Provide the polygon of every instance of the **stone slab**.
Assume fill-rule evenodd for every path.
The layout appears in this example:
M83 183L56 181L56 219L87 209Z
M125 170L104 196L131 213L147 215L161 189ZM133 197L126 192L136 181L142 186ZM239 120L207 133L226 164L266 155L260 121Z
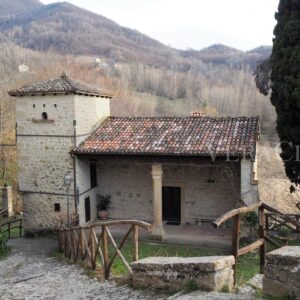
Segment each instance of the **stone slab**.
M131 264L133 272L133 286L137 288L145 288L166 289L172 291L183 290L186 284L194 284L199 289L207 291L220 291L224 288L231 290L233 286L233 271L232 267L234 263L234 256L212 256L210 257L191 257L187 258L177 257L151 257L137 261Z
M264 293L268 295L280 297L290 296L300 300L300 246L286 246L279 249L275 250L271 252L266 255L266 265L264 270L263 287Z
M169 267L175 269L181 270L182 267L187 267L187 266L191 269L198 271L210 272L220 270L229 267L233 266L235 262L234 256L207 256L203 257L149 257L132 263L132 266L137 270L143 268L145 264L149 269L152 266L157 269L159 268L163 270Z
M267 262L268 265L273 264L277 265L286 266L296 265L300 263L300 246L285 246L283 247L278 249L270 252L266 254L266 258Z

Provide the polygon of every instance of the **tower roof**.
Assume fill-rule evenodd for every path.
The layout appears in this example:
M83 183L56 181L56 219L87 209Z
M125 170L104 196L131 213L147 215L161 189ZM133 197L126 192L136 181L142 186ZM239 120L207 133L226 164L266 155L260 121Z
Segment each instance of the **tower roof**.
M104 90L95 88L81 83L72 79L67 76L66 72L62 72L64 73L58 78L43 82L39 82L24 86L20 88L9 90L8 93L10 96L19 97L27 96L46 95L52 95L71 94L88 96L92 96L106 98L112 98L112 94Z

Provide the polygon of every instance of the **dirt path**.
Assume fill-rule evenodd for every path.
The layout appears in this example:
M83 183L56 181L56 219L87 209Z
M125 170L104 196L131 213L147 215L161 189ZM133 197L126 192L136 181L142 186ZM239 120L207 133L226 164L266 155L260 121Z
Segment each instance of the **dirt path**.
M95 279L88 277L83 269L76 265L64 263L52 256L57 247L56 240L47 238L39 238L37 239L20 239L10 240L8 244L12 247L12 251L7 259L0 261L0 299L6 300L13 299L48 299L62 299L66 300L89 299L155 299L154 295L146 295L141 291L135 291L127 286L117 286L111 282L100 283Z

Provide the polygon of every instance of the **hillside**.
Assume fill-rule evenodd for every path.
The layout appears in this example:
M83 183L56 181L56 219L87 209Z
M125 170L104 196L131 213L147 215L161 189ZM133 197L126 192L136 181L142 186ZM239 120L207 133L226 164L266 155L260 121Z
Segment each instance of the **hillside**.
M0 23L1 36L4 40L13 42L26 48L42 51L53 50L61 54L88 55L102 56L113 59L117 61L132 60L139 60L151 64L165 64L172 51L171 49L155 40L148 37L136 31L120 26L114 22L102 16L98 15L65 2L46 5L36 6L24 13L13 15ZM16 0L12 0L12 3L18 4Z
M43 6L43 5L40 1L36 0L1 0L0 3L0 16L3 17L8 17L12 15L13 14L17 14L30 11L39 8Z
M270 47L266 52L256 51L245 52L222 45L217 44L199 51L193 50L184 51L171 48L137 31L121 26L109 19L65 2L44 5L36 0L2 0L1 5L2 12L11 12L0 19L0 37L2 41L11 42L26 48L41 51L53 51L61 54L86 55L102 57L118 62L136 62L161 67L166 67L181 71L187 71L197 60L206 63L225 64L238 68L245 63L254 68L256 61L266 58L270 53Z

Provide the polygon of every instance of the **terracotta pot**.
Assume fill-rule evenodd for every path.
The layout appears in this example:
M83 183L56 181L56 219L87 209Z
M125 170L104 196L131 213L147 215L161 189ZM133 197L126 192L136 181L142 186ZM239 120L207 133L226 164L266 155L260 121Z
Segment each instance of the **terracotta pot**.
M108 211L104 210L100 210L98 213L99 219L102 220L107 220L108 218Z

